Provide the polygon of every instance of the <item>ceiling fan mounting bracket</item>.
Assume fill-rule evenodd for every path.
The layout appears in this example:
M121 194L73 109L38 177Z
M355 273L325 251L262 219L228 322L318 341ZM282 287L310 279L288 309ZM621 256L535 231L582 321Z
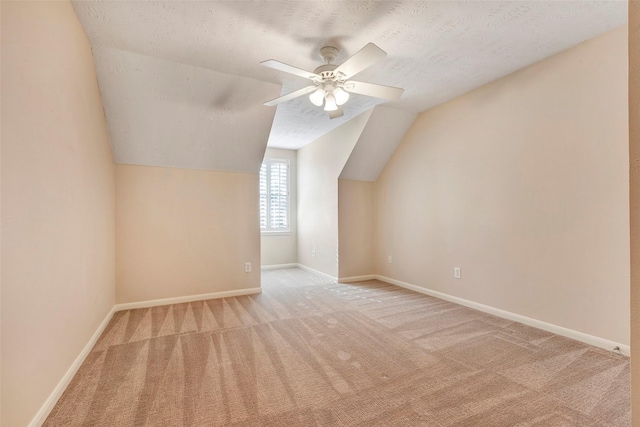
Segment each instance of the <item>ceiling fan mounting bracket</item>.
M320 54L321 56L327 64L329 64L334 61L337 56L339 52L339 49L335 47L331 46L325 46L320 49Z

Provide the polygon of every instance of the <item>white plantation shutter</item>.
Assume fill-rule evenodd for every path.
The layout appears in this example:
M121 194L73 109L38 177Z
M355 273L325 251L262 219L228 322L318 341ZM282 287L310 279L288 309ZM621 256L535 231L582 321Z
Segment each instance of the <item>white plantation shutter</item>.
M260 211L260 227L262 231L289 231L289 164L287 160L276 160L268 159L262 164L260 172L260 201L259 205Z
M268 201L267 192L267 163L263 163L261 166L260 173L259 185L260 193L259 208L260 214L260 229L266 229L267 225L267 199Z

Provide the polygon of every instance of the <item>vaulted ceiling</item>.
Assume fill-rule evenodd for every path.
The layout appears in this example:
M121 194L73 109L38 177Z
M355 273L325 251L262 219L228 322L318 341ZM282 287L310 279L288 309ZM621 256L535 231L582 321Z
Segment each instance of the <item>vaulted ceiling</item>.
M330 121L321 107L314 107L305 96L276 107L263 107L264 102L307 85L308 81L261 66L260 61L275 59L310 71L322 63L318 50L325 45L339 47L338 64L371 41L388 53L387 58L356 76L358 80L406 88L400 101L385 104L391 114L376 113L377 126L393 120L393 109L413 113L420 112L623 24L627 18L627 1L293 1L73 1L74 7L91 43L116 163L256 172L267 142L272 147L298 149L383 101L354 94L344 107L345 116ZM376 138L394 138L383 132L368 132L369 146L376 146ZM351 164L353 171L361 166Z

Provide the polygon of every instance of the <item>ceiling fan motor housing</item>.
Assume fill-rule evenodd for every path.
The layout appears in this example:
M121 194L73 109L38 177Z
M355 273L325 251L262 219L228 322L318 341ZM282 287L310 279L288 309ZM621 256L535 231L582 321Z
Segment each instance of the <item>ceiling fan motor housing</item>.
M315 69L313 73L320 75L323 79L332 78L334 75L334 71L337 67L337 65L333 64L323 64Z

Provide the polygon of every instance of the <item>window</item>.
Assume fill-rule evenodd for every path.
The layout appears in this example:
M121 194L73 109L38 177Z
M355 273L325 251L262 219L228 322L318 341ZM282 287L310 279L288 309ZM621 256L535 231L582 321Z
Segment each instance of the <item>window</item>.
M261 166L259 183L260 187L260 228L262 232L289 232L289 160L265 159Z

